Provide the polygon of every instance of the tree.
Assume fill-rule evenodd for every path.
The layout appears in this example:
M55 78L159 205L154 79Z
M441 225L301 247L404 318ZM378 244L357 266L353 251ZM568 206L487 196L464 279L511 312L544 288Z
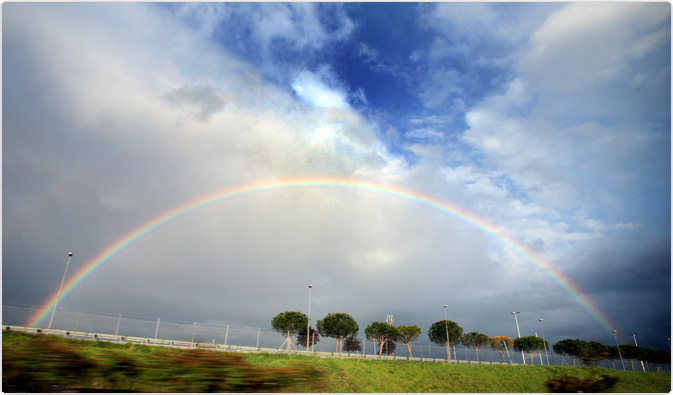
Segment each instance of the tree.
M301 332L297 333L296 344L300 346L305 347L309 347L315 344L320 341L320 338L317 330L311 327L309 329L310 336L309 337L309 342L308 346L307 345L307 339L306 332Z
M558 342L553 345L553 350L558 354L569 356L573 359L573 366L576 366L576 359L579 355L581 351L587 347L586 342L582 340L578 339L565 339Z
M521 337L514 340L514 348L518 351L522 351L530 355L531 361L531 365L534 365L534 356L540 352L544 349L547 342L541 338L534 336L528 336L524 337Z
M342 350L348 352L357 352L362 351L362 346L360 340L359 340L354 337L349 337L345 339L344 339L343 343Z
M280 313L273 318L271 323L274 330L281 333L288 338L288 343L287 349L291 351L292 345L291 337L295 334L306 328L308 325L308 319L306 315L300 312L294 311L286 311L281 313Z
M316 325L320 335L327 337L331 337L336 339L336 352L339 352L339 340L343 338L354 336L359 332L359 326L353 317L345 313L328 313L322 320L318 320Z
M583 364L591 366L598 365L600 361L605 360L610 358L611 354L610 350L604 345L598 342L594 341L586 342L584 348L579 351L577 355L581 360Z
M505 336L494 336L490 338L491 344L490 342L490 347L501 354L504 363L505 363L505 359L504 355L508 350L513 348L514 342L512 338Z
M395 342L391 340L387 340L385 343L382 352L388 355L394 355L395 353L396 348L396 344Z
M476 353L476 358L478 362L479 360L478 352L480 347L488 345L490 342L490 338L486 335L481 333L475 332L469 332L471 333L464 334L461 339L462 344L469 348L474 349Z
M606 346L606 349L609 354L608 358L611 364L612 364L612 368L616 370L615 364L615 360L619 360L620 356L621 349L618 349L618 347L609 345L610 346Z
M379 355L381 355L383 351L384 346L387 341L395 341L400 335L399 329L392 325L384 322L374 322L365 328L365 335L370 341L378 343L380 347Z
M401 336L396 340L406 345L408 349L410 357L413 357L411 348L410 343L417 339L421 333L421 328L417 326L405 326L401 325L397 327Z
M454 345L460 342L460 338L462 337L463 329L455 322L448 320L441 320L432 324L428 331L428 336L431 341L439 345L445 345L447 350L447 359L449 359L449 344ZM448 328L448 334L449 338L447 340L447 326Z

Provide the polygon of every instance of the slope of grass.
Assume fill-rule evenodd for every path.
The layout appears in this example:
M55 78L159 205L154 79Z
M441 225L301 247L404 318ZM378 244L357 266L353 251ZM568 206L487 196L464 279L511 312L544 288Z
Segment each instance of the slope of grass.
M671 373L649 373L590 368L552 366L450 365L439 363L323 358L313 356L276 354L242 354L200 350L185 350L129 344L122 344L65 339L46 335L33 335L4 331L3 336L3 392L50 392L78 388L158 392L385 392L546 392L545 382L564 375L597 379L603 374L618 377L612 392L671 392Z

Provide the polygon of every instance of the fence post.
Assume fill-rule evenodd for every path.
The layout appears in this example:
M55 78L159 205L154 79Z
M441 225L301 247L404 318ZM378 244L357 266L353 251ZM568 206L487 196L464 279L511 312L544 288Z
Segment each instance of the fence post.
M229 329L229 325L226 326L225 336L224 345L227 346L228 338Z
M30 311L29 313L28 320L32 320L33 316L33 314L35 307L34 305L31 305Z
M121 319L122 315L120 314L119 314L117 323L115 333L116 337L118 335Z
M155 339L158 338L159 334L160 318L159 319L158 317L157 322L155 333Z
M78 328L82 312L81 309L78 313L77 319L76 322L74 331L78 331Z

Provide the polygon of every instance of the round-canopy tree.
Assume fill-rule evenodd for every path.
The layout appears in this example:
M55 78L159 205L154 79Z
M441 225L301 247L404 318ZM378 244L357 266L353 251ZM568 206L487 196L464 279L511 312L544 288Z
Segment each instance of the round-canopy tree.
M503 362L505 364L505 359L504 355L508 350L513 348L514 342L512 338L505 336L494 336L490 338L490 347L501 354Z
M383 322L374 322L365 328L365 334L368 339L373 342L379 343L380 347L379 355L381 355L383 351L384 345L389 341L395 341L400 335L399 329L391 324Z
M306 315L300 312L294 311L287 311L280 313L273 318L271 322L272 328L276 331L281 333L288 338L287 344L288 343L287 349L291 351L292 345L292 341L291 339L294 334L306 329L308 325L308 319Z
M449 345L454 345L459 343L462 336L463 330L457 323L449 320L442 320L436 322L431 325L428 331L428 336L431 341L439 345L446 345L447 353L447 359L449 359ZM447 337L447 327L448 329L448 340Z
M339 352L339 343L340 339L355 336L359 330L359 326L351 315L344 313L328 313L322 320L318 320L316 325L319 333L322 336L331 337L336 339L336 351Z
M522 351L530 355L531 361L531 365L535 364L534 363L534 356L538 353L545 349L546 341L541 338L534 336L528 336L524 337L521 337L514 340L514 348L518 351Z
M586 347L578 353L578 355L584 365L592 366L597 365L603 360L609 359L611 355L610 350L604 345L598 342L594 341L586 342Z
M406 345L408 349L410 357L413 357L411 348L410 343L415 340L420 336L421 332L421 328L415 325L411 326L406 326L400 325L398 327L400 334L399 338L396 340Z
M585 341L580 339L565 339L558 342L553 345L553 351L559 354L569 356L573 359L573 366L576 366L576 359L584 349L586 349L587 345Z
M471 333L464 334L461 339L461 342L467 347L475 350L476 354L476 360L479 361L479 355L478 357L479 347L486 346L490 344L490 338L486 335L481 333L475 332L469 332Z

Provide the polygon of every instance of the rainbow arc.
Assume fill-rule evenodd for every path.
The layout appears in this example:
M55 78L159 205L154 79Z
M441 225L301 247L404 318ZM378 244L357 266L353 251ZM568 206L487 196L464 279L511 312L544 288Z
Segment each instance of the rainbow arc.
M145 236L177 219L216 204L253 195L284 190L319 189L334 189L360 191L403 200L441 213L464 223L476 229L510 249L534 266L563 290L611 335L613 326L590 298L551 264L524 245L512 239L487 222L452 204L432 197L394 186L366 181L342 178L295 178L256 183L225 189L184 203L140 225L105 248L89 261L67 281L60 297L65 298L70 294L83 282L114 257L140 240ZM44 302L26 325L38 328L49 314L57 300L57 292Z

